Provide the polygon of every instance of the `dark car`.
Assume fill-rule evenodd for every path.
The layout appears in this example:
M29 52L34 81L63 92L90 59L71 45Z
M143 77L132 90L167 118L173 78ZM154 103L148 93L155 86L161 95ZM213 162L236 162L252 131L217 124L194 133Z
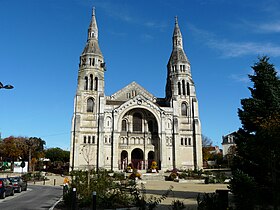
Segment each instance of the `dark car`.
M22 191L26 191L27 189L27 182L25 181L20 177L9 177L8 179L11 181L15 191L20 193Z
M14 188L12 184L9 179L5 178L0 178L0 198L4 199L5 197L9 195L13 196L14 194Z

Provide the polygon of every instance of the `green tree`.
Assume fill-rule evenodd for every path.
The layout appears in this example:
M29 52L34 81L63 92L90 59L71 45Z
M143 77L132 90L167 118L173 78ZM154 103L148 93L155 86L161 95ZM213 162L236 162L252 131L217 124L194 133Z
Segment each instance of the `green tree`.
M238 110L238 114L241 121L242 126L237 133L236 143L237 145L237 154L233 162L233 178L230 187L235 196L238 209L253 209L256 205L263 206L273 205L276 210L280 205L280 178L280 140L279 136L280 132L280 81L273 64L269 63L269 58L265 56L260 58L252 67L254 74L248 76L253 83L253 87L249 87L251 94L250 98L241 99L241 104L242 108Z
M52 163L53 162L58 161L65 162L63 163L69 162L70 158L70 152L68 151L62 150L61 148L55 147L57 148L50 148L46 150L45 151L45 157L50 159Z

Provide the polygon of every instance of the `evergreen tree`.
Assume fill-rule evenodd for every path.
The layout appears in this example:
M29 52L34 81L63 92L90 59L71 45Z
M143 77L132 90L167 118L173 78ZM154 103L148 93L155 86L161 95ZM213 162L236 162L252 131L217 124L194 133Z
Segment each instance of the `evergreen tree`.
M265 56L260 58L258 62L252 67L254 74L248 76L253 83L253 88L249 87L252 97L240 100L242 108L238 110L238 114L241 121L242 126L237 133L236 143L237 145L237 154L234 160L233 168L233 178L230 187L236 198L236 204L238 209L253 209L255 205L274 206L275 209L280 206L280 129L280 81L273 64L269 63L269 58Z

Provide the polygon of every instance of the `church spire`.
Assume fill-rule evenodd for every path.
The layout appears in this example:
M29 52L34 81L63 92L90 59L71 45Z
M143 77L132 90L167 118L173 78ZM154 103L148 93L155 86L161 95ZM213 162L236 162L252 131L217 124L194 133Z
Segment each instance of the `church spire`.
M90 39L94 39L98 40L98 29L96 21L95 13L95 9L93 6L92 11L92 16L90 24L88 30L88 40Z
M99 56L103 57L102 54L102 53L99 47L98 40L98 30L96 18L95 12L95 8L93 6L92 10L92 14L91 21L88 28L88 33L87 42L83 52L82 55L89 54L96 54L94 55Z
M179 26L178 22L178 18L176 15L175 20L175 25L173 35L173 49L178 48L179 48L183 49L182 36Z
M168 62L167 68L168 68L167 76L166 91L166 96L167 98L184 96L189 94L189 85L187 85L191 83L191 80L190 63L184 51L183 46L183 39L181 31L178 23L178 19L176 15L175 20L175 25L172 38L173 44L172 52Z

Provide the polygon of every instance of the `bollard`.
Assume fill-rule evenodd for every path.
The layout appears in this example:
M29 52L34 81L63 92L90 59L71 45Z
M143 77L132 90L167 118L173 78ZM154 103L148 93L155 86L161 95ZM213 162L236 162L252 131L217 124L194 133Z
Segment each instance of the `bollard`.
M45 184L45 179L44 177L43 184L44 186Z
M76 210L76 188L73 188L72 191L72 199L71 206L71 210Z
M54 179L54 187L56 184L56 179Z
M92 198L92 210L96 210L96 193L94 190L92 194L93 195Z

